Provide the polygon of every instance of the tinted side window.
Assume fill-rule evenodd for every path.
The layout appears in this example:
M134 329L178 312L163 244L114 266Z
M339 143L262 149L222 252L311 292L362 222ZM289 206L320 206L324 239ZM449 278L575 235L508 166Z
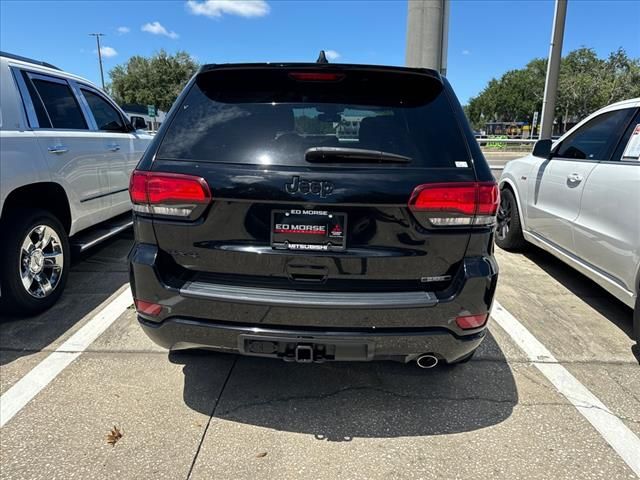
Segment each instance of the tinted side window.
M628 145L631 138L632 133L636 131L637 128L640 128L640 111L635 116L635 117L630 123L612 157L611 160L616 161L624 160L629 161L640 161L640 158L632 157L622 158L623 154Z
M22 71L21 73L24 81L27 87L32 104L36 113L37 118L38 122L40 128L51 128L51 123L48 116L40 97L32 83L31 80L26 72ZM36 127L33 124L32 127Z
M87 125L81 110L69 86L65 84L34 78L33 83L39 94L43 102L52 124L53 128L66 129L87 129Z
M625 109L604 113L594 118L581 127L569 137L563 141L553 156L572 159L601 160L608 160L630 118L633 113L633 109Z
M104 99L100 96L88 90L82 89L82 92L92 112L97 125L98 129L103 131L118 132L125 132L125 125L119 113Z

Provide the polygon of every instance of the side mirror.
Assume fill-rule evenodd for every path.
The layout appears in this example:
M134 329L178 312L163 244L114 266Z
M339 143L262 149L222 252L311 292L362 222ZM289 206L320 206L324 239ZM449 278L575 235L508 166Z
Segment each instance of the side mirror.
M551 139L541 139L536 142L533 149L532 155L538 157L548 159L551 157L551 153L552 141Z
M130 117L132 125L135 130L146 130L147 128L147 124L143 117L139 116L132 116Z

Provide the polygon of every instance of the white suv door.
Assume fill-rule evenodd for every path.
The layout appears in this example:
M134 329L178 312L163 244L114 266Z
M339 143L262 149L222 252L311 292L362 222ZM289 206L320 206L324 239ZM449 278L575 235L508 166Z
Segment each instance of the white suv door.
M582 197L580 213L574 225L575 254L624 291L615 293L620 298L629 300L626 303L633 307L632 295L636 287L636 276L640 262L640 158L635 156L622 157L633 133L640 127L640 112L633 115L638 108L619 110L628 119L616 133L617 148L611 157L598 163L587 180Z
M533 171L529 181L527 209L527 229L568 252L575 252L573 233L573 224L578 217L584 187L593 171L601 160L609 159L619 139L620 125L626 125L629 119L625 111L617 110L600 114L589 121L575 131L554 148L551 159L540 159Z
M102 94L96 90L83 84L78 84L82 97L93 117L95 123L96 133L102 143L109 161L110 168L108 173L109 183L109 196L111 203L112 215L117 215L130 210L131 206L128 192L129 180L130 176L146 147L148 139L141 138L132 128L129 123L113 104Z
M72 233L107 219L110 215L109 184L109 159L105 153L104 147L96 141L95 132L90 130L88 122L69 81L65 78L21 69L16 75L27 110L30 125L47 160L52 180L62 185L70 198L70 206L73 210L74 223L72 227Z

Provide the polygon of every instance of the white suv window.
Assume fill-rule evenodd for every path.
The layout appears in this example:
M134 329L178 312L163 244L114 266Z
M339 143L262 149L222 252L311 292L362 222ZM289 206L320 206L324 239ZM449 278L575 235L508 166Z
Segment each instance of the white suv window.
M58 129L88 129L85 119L81 110L71 89L67 83L53 80L49 81L39 77L31 78L31 80L45 108L53 128Z
M94 117L98 129L102 131L115 132L126 132L127 130L124 122L121 116L113 106L99 95L89 90L82 88L82 92Z
M633 109L621 109L604 113L592 119L563 141L556 150L553 156L570 159L601 160L608 160L617 144L633 113Z

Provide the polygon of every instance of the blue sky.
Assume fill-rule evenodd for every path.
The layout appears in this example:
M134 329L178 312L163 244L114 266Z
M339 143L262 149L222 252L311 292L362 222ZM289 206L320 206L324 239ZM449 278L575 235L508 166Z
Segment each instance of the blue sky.
M148 55L162 48L170 52L185 50L202 62L285 61L314 61L320 48L336 53L336 62L403 65L405 56L407 0L377 1L272 1L243 4L221 2L185 1L150 1L128 2L69 1L24 2L1 0L0 5L0 50L47 61L99 84L95 39L87 35L91 32L102 32L106 72L135 54ZM491 78L498 77L507 70L521 67L534 57L547 57L554 8L552 0L512 1L451 0L448 76L462 102L481 91ZM640 0L569 0L564 46L564 52L583 46L593 47L602 56L621 46L632 56L640 57Z

